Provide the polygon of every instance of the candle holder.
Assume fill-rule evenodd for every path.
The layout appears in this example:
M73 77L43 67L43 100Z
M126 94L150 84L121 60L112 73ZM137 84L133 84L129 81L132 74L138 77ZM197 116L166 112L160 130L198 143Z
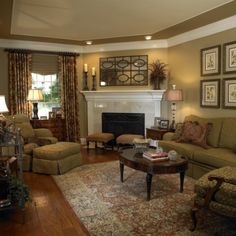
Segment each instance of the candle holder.
M89 90L87 82L88 76L88 72L84 72L84 85L83 89L84 91L88 91Z
M91 77L93 78L92 81L92 91L96 91L96 76L94 75Z

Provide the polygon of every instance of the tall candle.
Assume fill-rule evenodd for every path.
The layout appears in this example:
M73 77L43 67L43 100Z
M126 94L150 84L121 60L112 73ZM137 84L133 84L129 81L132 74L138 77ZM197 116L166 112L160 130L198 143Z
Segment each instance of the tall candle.
M96 74L95 67L92 67L92 76L95 76Z
M88 65L86 64L84 64L84 72L88 72Z

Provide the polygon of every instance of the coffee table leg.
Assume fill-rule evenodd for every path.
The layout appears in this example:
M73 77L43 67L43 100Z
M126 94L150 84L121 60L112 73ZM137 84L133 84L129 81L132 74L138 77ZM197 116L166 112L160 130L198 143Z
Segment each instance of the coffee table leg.
M181 172L180 173L180 191L182 194L183 190L184 180L185 175L185 171Z
M123 181L123 175L124 169L124 165L121 161L120 163L120 179L122 183Z
M150 198L151 190L152 178L152 174L147 173L146 179L147 185L147 199L149 202Z

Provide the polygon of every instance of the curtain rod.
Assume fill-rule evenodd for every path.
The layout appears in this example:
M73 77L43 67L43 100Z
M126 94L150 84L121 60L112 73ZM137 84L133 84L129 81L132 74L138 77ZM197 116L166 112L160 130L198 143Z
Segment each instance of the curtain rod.
M62 52L48 51L36 50L20 49L14 49L6 48L5 51L8 52L16 52L29 53L34 54L32 53L44 54L59 55L77 56L77 57L81 55L79 53L67 52Z

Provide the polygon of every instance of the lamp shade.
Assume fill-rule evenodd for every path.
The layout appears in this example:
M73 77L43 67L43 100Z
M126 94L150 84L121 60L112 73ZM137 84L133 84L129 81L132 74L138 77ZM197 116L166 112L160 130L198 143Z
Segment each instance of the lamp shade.
M183 100L182 91L183 90L170 89L172 90L167 90L166 92L165 99L168 101L181 101Z
M44 100L43 99L43 94L41 89L30 89L28 93L28 97L27 100L30 101L35 102Z
M9 111L6 104L5 100L5 96L1 95L0 96L0 111L1 113L8 112Z

